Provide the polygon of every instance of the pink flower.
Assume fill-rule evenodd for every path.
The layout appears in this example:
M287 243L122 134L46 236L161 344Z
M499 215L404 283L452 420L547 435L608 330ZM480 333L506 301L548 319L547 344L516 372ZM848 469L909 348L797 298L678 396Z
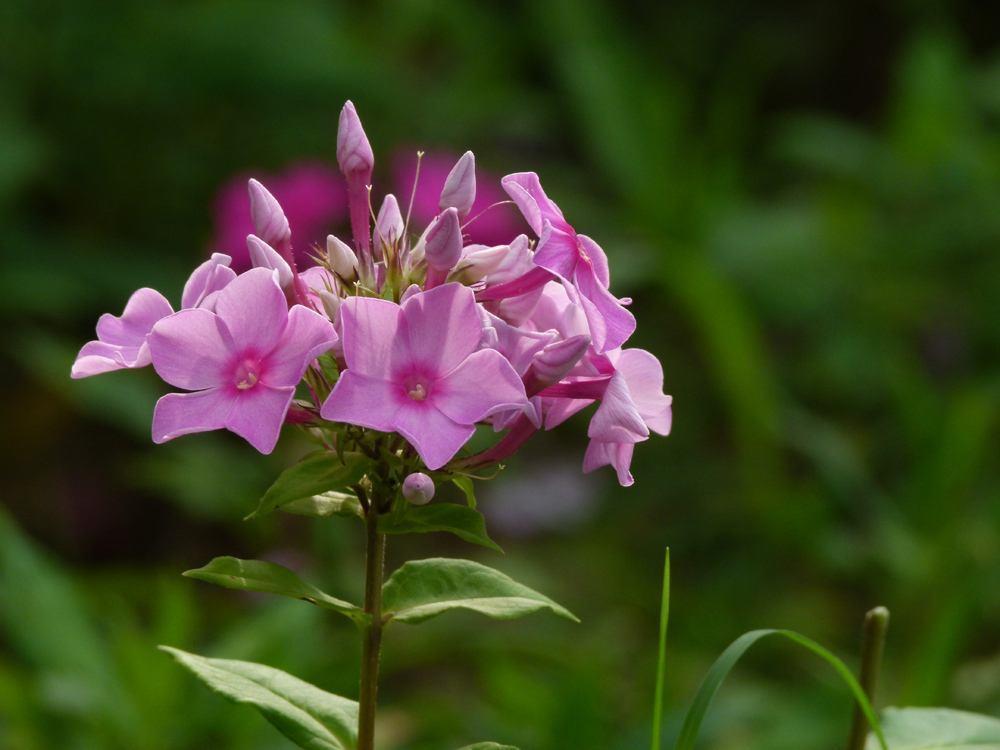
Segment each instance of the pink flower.
M168 300L157 291L149 288L141 288L130 297L121 316L105 314L100 317L97 324L98 339L85 344L78 354L71 371L71 377L77 379L122 369L133 369L148 366L151 361L147 340L149 333L158 321L174 312ZM216 253L195 269L184 286L182 297L182 308L202 307L211 310L218 294L237 275L229 268L230 256Z
M301 266L312 265L309 256L313 245L323 243L327 234L346 215L346 195L341 178L335 171L323 164L310 162L292 166L283 172L262 178L285 216L295 243L295 260ZM257 234L251 211L251 203L248 199L248 176L240 175L228 181L220 190L215 202L215 234L211 247L232 255L234 268L241 271L248 269L251 265L246 243L247 236L252 233ZM260 218L263 222L267 202L263 200ZM269 239L261 235L268 243L273 244L274 236Z
M502 185L519 209L531 228L540 239L534 255L534 264L572 283L578 291L588 322L595 349L599 354L620 347L631 335L635 328L635 318L609 290L610 279L607 256L597 243L585 235L580 234L567 222L558 206L546 196L536 173L531 172L510 174L502 179Z
M429 470L445 465L472 436L475 424L493 413L525 404L524 386L508 361L494 349L480 349L484 329L471 289L452 283L410 296L401 306L382 299L354 297L346 299L341 308L343 347L347 367L320 412L328 420L349 423L385 432L398 432L412 444Z
M310 362L331 347L337 339L332 324L318 313L296 304L290 310L272 271L263 268L250 270L229 283L217 297L214 313L204 309L183 310L158 321L148 338L154 369L166 383L193 392L166 394L156 404L153 419L153 440L158 444L185 434L225 428L241 436L262 453L272 452L294 392Z

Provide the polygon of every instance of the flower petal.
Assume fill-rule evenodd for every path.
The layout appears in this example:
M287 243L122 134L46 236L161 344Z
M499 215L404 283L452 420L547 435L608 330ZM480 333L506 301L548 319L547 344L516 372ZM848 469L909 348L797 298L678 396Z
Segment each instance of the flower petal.
M561 230L546 221L534 257L534 264L566 279L572 279L578 264L582 262L578 245L576 235Z
M620 347L632 335L637 325L634 317L611 292L600 284L592 269L584 264L580 264L574 276L574 282L580 293L580 300L589 325L594 349L599 354Z
M260 384L238 394L233 407L225 421L225 427L246 440L262 454L268 454L272 452L277 442L288 409L294 395L294 386L274 388Z
M268 355L262 368L261 382L270 387L296 386L301 379L308 365L317 357L330 349L337 342L337 335L331 322L317 313L300 305L294 305L288 315L288 322L281 340L276 348Z
M669 434L671 427L671 413L672 397L663 393L664 379L662 365L654 355L645 350L635 348L621 351L614 363L617 370L623 374L633 401L640 415L650 430L662 435Z
M522 172L508 175L501 179L501 185L520 210L525 219L536 235L541 236L543 225L546 220L563 228L569 228L559 207L545 194L537 174L533 172Z
M222 429L236 402L235 394L224 388L214 388L193 393L170 393L160 398L155 405L152 423L152 440L158 444L186 434Z
M350 297L344 301L340 309L342 339L345 359L351 371L379 379L387 379L395 359L405 355L398 331L402 315L399 306L386 300L364 297Z
M225 368L232 355L233 343L225 325L217 315L206 310L196 308L181 311L159 321L149 336L149 346L154 368L162 379L173 386L190 390L197 390L219 386L225 379Z
M255 268L240 275L221 291L216 302L215 311L224 322L237 350L250 350L263 354L273 350L284 332L287 320L287 302L270 269Z
M194 270L185 284L182 295L182 308L190 308L202 306L212 309L205 304L206 298L222 289L236 277L236 273L230 268L232 257L221 253L213 253L210 259L201 264Z
M97 334L100 341L121 346L140 346L157 321L173 313L173 308L162 294L152 288L141 288L130 296L121 316L105 314L100 317L97 324Z
M401 405L394 418L395 429L415 448L428 469L435 470L450 461L475 432L474 427L470 425L460 425L426 402L421 403L410 401Z
M429 400L432 405L458 424L471 425L498 411L523 407L527 404L523 383L506 358L494 349L484 349L474 353L444 378L433 384Z
M398 385L379 379L369 377L352 369L343 373L321 408L321 416L326 420L351 424L391 433L395 428L394 419L403 396Z
M428 372L441 377L460 364L479 347L483 337L483 325L472 290L456 283L449 283L409 298L402 306L402 328L409 346L409 364L414 364Z
M583 465L584 474L606 465L610 465L616 470L620 486L627 487L634 485L634 478L629 470L634 450L634 443L623 443L601 442L592 440L586 450Z
M72 366L71 376L74 380L113 371L124 369L143 367L151 363L148 345L144 342L139 346L125 346L110 344L100 341L92 341L87 343L81 348Z
M629 392L624 376L617 372L609 381L599 406L592 417L588 430L588 437L604 442L634 443L648 438L649 430L639 414Z

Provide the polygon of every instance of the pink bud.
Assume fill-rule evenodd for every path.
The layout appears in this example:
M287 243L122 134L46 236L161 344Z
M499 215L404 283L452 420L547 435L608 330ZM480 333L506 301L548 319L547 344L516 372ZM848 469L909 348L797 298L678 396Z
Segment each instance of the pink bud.
M460 217L466 217L470 211L475 200L476 191L475 160L473 151L466 151L449 173L440 197L439 205L442 210L453 207L457 209Z
M402 485L402 493L405 499L410 503L417 506L427 505L433 498L435 493L435 486L431 478L427 475L420 472L408 474Z
M346 101L340 114L337 138L337 159L341 170L348 179L363 184L370 184L374 161L373 152L352 101Z
M255 232L259 237L272 246L283 250L290 247L291 239L291 233L288 221L279 203L274 197L258 180L250 178L248 186L251 214Z
M588 335L582 334L562 339L547 345L534 357L530 366L525 375L526 391L532 395L560 380L573 369L586 353L592 341Z
M404 221L397 200L394 195L390 193L385 196L376 219L374 239L377 248L379 244L392 245L403 236L404 229Z
M329 319L336 324L339 315L339 311L342 303L341 297L336 293L325 289L320 289L317 293L324 311Z
M436 217L427 231L424 251L428 267L433 270L445 274L453 268L461 258L462 250L462 232L457 208L450 207Z
M326 243L327 255L330 266L337 275L346 280L354 280L358 274L358 259L355 253L349 246L334 235L328 235Z
M262 267L278 271L278 284L284 289L292 283L293 277L292 271L289 265L273 247L254 235L248 235L247 240L247 246L253 267Z

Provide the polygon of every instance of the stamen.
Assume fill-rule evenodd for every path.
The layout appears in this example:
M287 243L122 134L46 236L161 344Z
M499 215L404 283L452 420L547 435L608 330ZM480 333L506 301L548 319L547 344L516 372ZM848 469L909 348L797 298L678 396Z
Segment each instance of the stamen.
M426 399L427 395L427 390L425 385L421 383L417 383L408 388L407 394L410 398L416 401L422 401Z

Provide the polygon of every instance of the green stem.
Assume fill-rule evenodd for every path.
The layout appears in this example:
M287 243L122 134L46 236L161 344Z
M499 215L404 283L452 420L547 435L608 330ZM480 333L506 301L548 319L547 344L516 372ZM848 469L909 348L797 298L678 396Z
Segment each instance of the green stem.
M379 664L383 626L381 608L382 589L385 565L385 535L377 531L378 510L375 498L371 498L372 503L366 516L366 550L364 611L371 617L363 632L362 659L361 668L357 750L374 750L374 726L377 698Z
M874 706L875 696L889 620L889 612L883 605L872 609L865 616L863 632L861 669L859 679L860 684L870 703ZM854 713L847 750L863 750L868 730L868 723L862 712L856 707Z

